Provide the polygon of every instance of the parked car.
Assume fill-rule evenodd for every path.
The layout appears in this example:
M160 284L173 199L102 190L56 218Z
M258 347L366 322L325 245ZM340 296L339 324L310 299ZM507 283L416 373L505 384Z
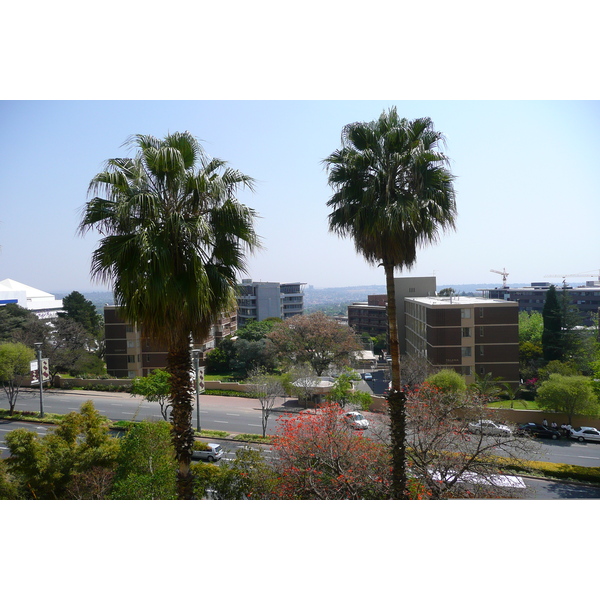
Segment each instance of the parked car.
M369 425L369 421L360 413L356 411L352 411L344 414L343 417L345 421L348 425L354 429L359 430L364 430L368 429Z
M581 442L584 441L595 441L600 442L600 431L593 427L587 427L584 426L576 428L571 428L571 438Z
M363 375L365 381L369 381L373 380L373 377L371 373L364 373L364 377Z
M469 423L468 428L472 433L479 433L488 435L509 436L513 434L510 428L504 425L496 423L490 420L480 420L476 422Z
M219 444L211 443L195 442L192 457L194 459L206 460L210 462L214 462L220 460L224 453L223 448Z
M560 439L560 433L558 430L547 427L546 426L534 423L526 423L518 426L517 432L516 433L521 435L528 434L536 437L552 439Z

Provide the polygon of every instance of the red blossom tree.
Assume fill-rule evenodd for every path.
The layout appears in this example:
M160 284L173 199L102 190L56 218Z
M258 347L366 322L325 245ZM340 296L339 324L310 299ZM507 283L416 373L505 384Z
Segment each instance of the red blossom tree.
M383 499L389 497L391 470L389 449L384 445L374 441L351 429L343 420L343 411L337 404L327 403L324 408L312 413L303 413L295 417L281 419L273 448L278 456L277 468L279 476L278 494L281 499Z

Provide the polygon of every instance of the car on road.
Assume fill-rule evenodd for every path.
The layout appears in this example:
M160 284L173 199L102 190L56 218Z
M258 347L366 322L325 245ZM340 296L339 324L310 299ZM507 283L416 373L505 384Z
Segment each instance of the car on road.
M555 440L560 438L560 432L555 429L550 428L540 424L532 423L526 423L518 426L516 433L520 435L530 435L534 437L546 438Z
M364 430L368 429L369 425L369 421L360 413L356 411L352 411L344 414L343 416L344 420L348 425L354 429L359 430Z
M219 444L213 443L196 442L194 444L192 458L198 460L205 460L209 462L214 462L220 460L224 453L223 448Z
M581 442L584 441L595 441L600 442L600 431L593 427L589 427L584 426L576 428L571 428L571 438Z
M373 377L371 373L364 373L363 377L365 381L372 381L373 379Z
M469 423L468 428L471 433L478 433L487 435L508 436L513 435L511 430L507 425L498 424L490 420L480 420L475 422Z

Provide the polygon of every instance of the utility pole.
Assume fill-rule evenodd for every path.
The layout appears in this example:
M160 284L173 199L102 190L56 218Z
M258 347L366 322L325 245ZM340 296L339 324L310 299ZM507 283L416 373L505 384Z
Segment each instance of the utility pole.
M42 349L41 351L42 343L40 342L34 344L37 350L38 372L39 383L40 391L40 417L42 418L44 417L43 398L43 383L42 360Z

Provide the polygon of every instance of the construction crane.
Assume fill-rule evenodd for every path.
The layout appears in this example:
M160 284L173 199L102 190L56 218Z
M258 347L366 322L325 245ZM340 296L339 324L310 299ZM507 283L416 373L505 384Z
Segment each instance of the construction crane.
M596 275L596 272L587 272L575 274L557 275L544 275L544 277L551 278L561 278L563 281L563 287L566 287L566 277L578 277L593 276L597 276L600 282L600 270L598 270L598 275Z
M494 270L490 270L490 272L491 272L502 275L503 279L503 288L507 288L508 287L506 283L509 273L506 272L505 267L502 272L500 271Z

